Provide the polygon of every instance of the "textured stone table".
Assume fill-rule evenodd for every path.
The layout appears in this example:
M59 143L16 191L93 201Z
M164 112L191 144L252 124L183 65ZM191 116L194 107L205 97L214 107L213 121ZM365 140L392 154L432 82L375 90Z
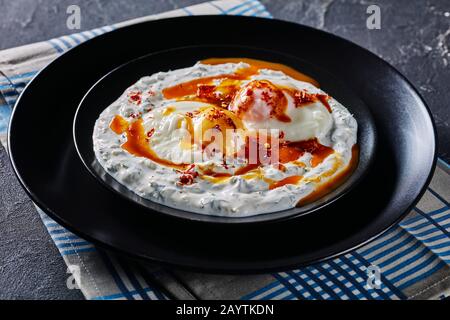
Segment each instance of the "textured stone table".
M419 89L431 108L438 128L439 138L439 156L450 163L450 136L449 129L450 107L450 0L395 0L371 1L363 0L281 1L261 0L276 18L297 22L326 30L351 40L379 55L399 69ZM37 215L31 202L19 185L13 173L5 151L0 146L0 298L49 299L83 299L80 291L66 289L66 268L63 261ZM71 0L0 0L0 49L11 47L70 33L66 26L66 8L72 4L79 4L82 11L82 31L132 18L164 11L201 2L197 0L160 0L156 1L140 0L95 0L91 1ZM368 30L366 26L366 9L372 3L381 7L381 30ZM298 42L302 39L291 39Z

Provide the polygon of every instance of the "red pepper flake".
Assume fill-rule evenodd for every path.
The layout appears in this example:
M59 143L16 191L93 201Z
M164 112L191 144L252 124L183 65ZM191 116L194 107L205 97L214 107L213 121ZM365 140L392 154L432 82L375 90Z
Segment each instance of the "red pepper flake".
M331 114L332 112L332 111L331 107L328 102L329 96L327 95L317 95L318 98Z
M194 183L194 179L193 175L189 174L182 174L180 177L179 181L179 185L192 185Z
M195 164L191 164L189 168L184 172L187 173L196 173L198 172L194 171L195 168Z
M197 90L196 94L199 99L207 102L227 108L228 104L231 102L234 97L237 90L236 86L224 86L218 87L214 85L202 84L197 85ZM220 91L216 90L220 88Z
M129 100L130 102L138 104L138 105L141 104L141 92L139 91L131 91L129 94Z
M149 90L148 93L148 95L153 96L157 95L156 94L153 90Z
M197 96L199 97L203 97L212 93L216 90L217 87L214 85L199 84L198 86L197 84Z
M182 173L179 179L178 185L189 185L193 184L196 177L198 177L198 172L194 171L195 167L195 164L192 164L186 171L182 172L178 171L178 172Z
M269 92L267 91L262 91L261 96L262 94L262 100L266 102L267 104L271 105L273 104L271 96Z
M153 128L148 132L147 133L147 137L150 138L152 137L155 131L155 129Z
M136 113L132 113L128 116L134 119L138 118L143 114L140 112Z
M331 114L332 110L328 102L329 96L325 94L313 94L309 93L305 90L301 91L302 90L296 90L293 94L295 106L297 107L301 107L307 104L314 102L318 100L325 106Z
M280 131L279 135L279 139L284 139L285 135L284 131Z
M311 103L316 101L316 96L317 95L308 93L305 91L298 90L294 92L294 100L296 107L299 107L305 104Z

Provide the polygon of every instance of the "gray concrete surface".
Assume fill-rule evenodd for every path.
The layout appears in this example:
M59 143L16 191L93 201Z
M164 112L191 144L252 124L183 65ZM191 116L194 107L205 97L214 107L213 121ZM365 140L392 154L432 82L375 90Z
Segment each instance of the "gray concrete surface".
M450 163L450 136L449 132L450 104L450 51L450 0L381 0L377 1L357 0L330 0L312 1L302 0L294 1L262 0L275 18L297 22L329 31L351 40L381 56L405 74L420 91L432 109L439 131L439 155ZM0 147L0 299L83 299L78 291L68 290L65 285L66 269L63 262L28 198L20 187L11 169L4 149ZM66 26L66 7L71 4L78 4L82 10L82 29L84 30L136 17L203 2L202 0L173 0L169 1L129 0L91 0L87 1L71 0L0 0L0 49L11 47L70 33ZM369 4L378 4L381 9L381 30L367 30L366 25L366 10Z

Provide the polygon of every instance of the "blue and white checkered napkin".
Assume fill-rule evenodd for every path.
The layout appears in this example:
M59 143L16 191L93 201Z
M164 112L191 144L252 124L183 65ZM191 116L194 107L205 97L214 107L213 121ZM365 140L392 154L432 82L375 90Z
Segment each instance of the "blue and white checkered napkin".
M426 193L407 218L380 238L357 250L335 259L308 267L279 273L251 276L206 275L155 266L151 268L131 263L98 249L88 242L69 232L38 209L43 221L70 270L79 270L78 285L87 299L167 299L171 298L194 299L439 299L450 295L450 190L449 165L440 160L434 176ZM97 35L125 25L147 20L174 16L208 14L224 14L258 16L270 18L270 14L261 3L255 0L229 0L210 2L139 19L8 50L0 52L0 138L5 145L7 124L13 105L28 81L51 60L72 47ZM371 280L378 269L381 276L379 288Z

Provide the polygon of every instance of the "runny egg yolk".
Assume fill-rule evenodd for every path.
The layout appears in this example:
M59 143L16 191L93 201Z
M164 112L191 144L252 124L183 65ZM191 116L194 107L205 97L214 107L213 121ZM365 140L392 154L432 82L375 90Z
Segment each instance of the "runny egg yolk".
M228 147L231 137L227 137L230 133L238 129L242 129L243 125L240 119L233 113L225 109L212 106L204 109L200 113L194 120L195 124L195 135L202 138L203 146L201 147L205 148L208 146L216 148L226 155ZM209 146L209 145L213 143L213 145ZM220 137L220 142L218 137Z
M244 121L259 122L267 121L272 117L282 122L289 122L292 120L286 115L287 99L282 90L267 80L254 80L242 87L237 93L229 106L229 110L237 114L239 118L243 119Z

